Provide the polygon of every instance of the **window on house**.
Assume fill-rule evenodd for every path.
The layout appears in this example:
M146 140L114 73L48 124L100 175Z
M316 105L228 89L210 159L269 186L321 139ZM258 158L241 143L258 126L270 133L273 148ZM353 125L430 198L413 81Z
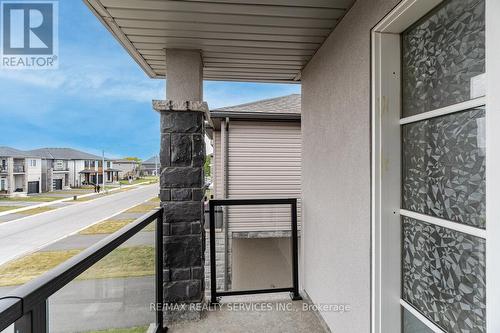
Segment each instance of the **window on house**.
M37 163L37 161L32 159L31 161L30 159L30 166L32 167L36 167L37 165L36 161Z

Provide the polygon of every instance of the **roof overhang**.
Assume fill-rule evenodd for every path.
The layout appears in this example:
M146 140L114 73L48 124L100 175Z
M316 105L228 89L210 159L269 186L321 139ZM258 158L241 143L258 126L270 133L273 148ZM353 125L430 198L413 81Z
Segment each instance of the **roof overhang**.
M278 113L272 112L273 113L255 112L249 112L217 111L210 111L210 117L213 124L213 129L220 130L221 120L227 118L235 120L263 121L278 121L297 122L301 122L301 114L282 113Z
M205 80L297 83L301 80L301 71L354 1L355 0L175 0L83 0L99 19L150 77L155 78L164 78L167 72L165 55L166 49L198 49L202 52Z

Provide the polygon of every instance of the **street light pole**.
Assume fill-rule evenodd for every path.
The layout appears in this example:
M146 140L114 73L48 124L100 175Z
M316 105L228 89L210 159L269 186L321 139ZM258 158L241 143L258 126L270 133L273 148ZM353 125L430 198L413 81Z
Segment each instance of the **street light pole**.
M104 192L105 184L105 177L104 179L105 171L105 164L104 149L102 152L102 189Z
M158 155L155 155L155 171L157 177L158 175Z

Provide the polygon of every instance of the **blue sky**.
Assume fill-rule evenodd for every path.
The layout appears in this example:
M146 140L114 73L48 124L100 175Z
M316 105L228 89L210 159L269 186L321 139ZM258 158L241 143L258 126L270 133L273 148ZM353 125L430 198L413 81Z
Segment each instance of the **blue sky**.
M8 71L0 68L0 146L4 145L22 149L45 147L71 147L97 153L104 149L110 157L137 156L146 159L159 151L159 116L151 109L151 99L165 99L165 81L149 79L120 45L80 0L65 0L59 2L59 56L60 64L58 70L38 70ZM211 108L238 104L300 92L300 85L215 82L204 82L204 97Z

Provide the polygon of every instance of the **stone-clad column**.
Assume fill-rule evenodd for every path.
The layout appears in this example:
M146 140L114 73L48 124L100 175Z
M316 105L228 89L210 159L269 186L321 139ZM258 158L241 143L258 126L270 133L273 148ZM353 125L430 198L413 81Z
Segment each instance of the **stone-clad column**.
M164 302L186 304L186 311L169 311L164 315L167 322L183 319L199 319L199 311L190 311L189 304L202 302L204 297L204 252L205 244L203 222L204 173L203 168L205 155L204 132L204 116L208 109L206 103L199 102L153 101L153 108L161 114L161 139L160 162L161 166L160 185L160 197L164 211L163 239L164 245Z

